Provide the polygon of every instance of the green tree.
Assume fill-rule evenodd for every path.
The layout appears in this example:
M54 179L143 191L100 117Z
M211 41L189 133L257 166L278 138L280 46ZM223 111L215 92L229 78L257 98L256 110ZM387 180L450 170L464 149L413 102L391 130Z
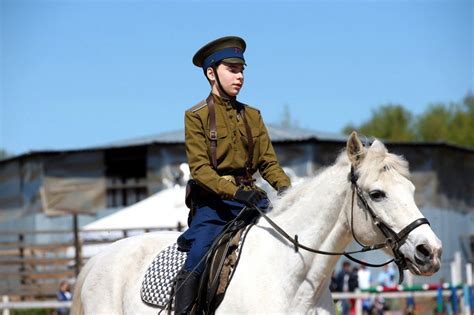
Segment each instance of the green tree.
M9 155L7 153L4 149L0 149L0 160L5 158Z
M417 118L416 128L419 140L424 141L445 141L466 146L474 146L474 94L469 94L464 98L462 103L446 105L442 104L432 105L421 115Z
M283 110L282 118L279 124L281 126L287 128L297 128L298 126L298 122L295 120L293 120L291 114L290 109L288 104L285 104Z
M437 105L432 105L417 119L416 126L417 134L417 138L423 141L434 141L444 139L446 139L449 133L450 133L449 129L451 128L453 118L452 111L443 104L435 104Z
M367 121L358 126L351 124L347 125L342 131L348 135L351 131L356 130L363 134L389 140L402 141L444 141L465 146L474 147L474 94L468 93L460 103L445 104L441 103L430 105L425 112L415 117L400 105L385 105L372 112L372 117Z
M344 133L348 134L352 131L355 130L362 134L388 140L394 140L409 141L415 139L415 133L413 129L413 115L402 106L398 105L388 104L381 107L373 111L370 120L357 127L353 125L347 125L344 129Z

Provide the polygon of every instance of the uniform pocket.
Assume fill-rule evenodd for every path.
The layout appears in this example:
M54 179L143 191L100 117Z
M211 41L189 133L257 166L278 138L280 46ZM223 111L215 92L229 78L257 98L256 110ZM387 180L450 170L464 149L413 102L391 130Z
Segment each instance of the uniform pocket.
M228 134L228 131L226 127L224 126L216 126L217 138L218 140L224 138L226 138ZM211 134L210 130L207 130L206 133L207 138L210 140L211 140Z
M231 141L228 136L229 133L227 128L224 126L218 126L220 125L216 126L217 140L217 148L216 157L218 161L218 163L225 157L231 148ZM206 136L209 142L209 144L211 143L211 139L210 130L206 130Z
M242 140L244 144L248 144L248 139L246 130L245 125L240 125L239 123L239 130ZM257 141L260 135L260 129L258 128L250 127L252 136L254 143Z

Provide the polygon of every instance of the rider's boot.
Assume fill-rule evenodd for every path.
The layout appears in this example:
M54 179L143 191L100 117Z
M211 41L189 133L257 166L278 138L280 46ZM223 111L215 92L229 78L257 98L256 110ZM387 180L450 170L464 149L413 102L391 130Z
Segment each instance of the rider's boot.
M197 294L199 282L199 277L196 273L183 270L180 270L176 277L175 293L176 291L175 300L175 314L189 314L191 311Z

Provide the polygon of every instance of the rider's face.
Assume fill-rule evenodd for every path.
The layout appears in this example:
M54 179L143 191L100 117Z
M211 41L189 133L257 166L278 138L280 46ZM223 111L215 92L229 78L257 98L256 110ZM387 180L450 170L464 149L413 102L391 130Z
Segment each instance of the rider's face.
M222 62L217 68L217 73L223 89L228 95L233 97L237 95L240 91L243 85L244 81L244 65L240 64L232 63L228 63ZM208 77L211 81L213 92L220 95L215 78L214 73L210 67L208 70Z

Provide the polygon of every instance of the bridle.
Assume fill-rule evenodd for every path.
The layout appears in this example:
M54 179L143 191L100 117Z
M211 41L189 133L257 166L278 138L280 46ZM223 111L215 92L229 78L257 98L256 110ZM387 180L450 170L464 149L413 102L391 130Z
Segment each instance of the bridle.
M298 234L292 237L288 234L279 226L265 214L265 212L257 207L254 207L265 220L283 237L293 244L296 253L300 248L310 252L326 255L343 255L354 262L371 267L381 267L395 261L399 271L399 285L404 281L403 270L408 269L406 260L400 250L401 245L404 243L409 233L421 225L425 224L429 225L429 221L425 218L420 218L414 221L405 227L398 233L388 226L374 211L370 206L363 194L363 191L357 183L358 176L355 171L353 165L348 177L351 184L352 193L351 212L351 221L350 225L353 238L362 248L359 251L329 252L311 248L298 242ZM358 240L354 232L353 215L355 194L365 210L369 213L374 223L380 230L385 237L385 242L371 245L366 245ZM380 249L390 247L394 255L394 258L382 264L374 264L359 260L351 256L352 254L366 252Z
M386 247L390 247L394 255L393 259L383 264L384 265L394 261L399 270L399 284L403 283L403 270L408 269L406 260L400 251L400 247L405 241L411 231L412 231L421 225L426 224L430 225L429 221L425 218L420 218L415 220L397 233L384 222L374 211L370 206L365 198L361 189L357 182L358 177L353 166L351 166L350 179L352 190L351 221L351 232L354 239L362 248L371 247L363 244L357 238L354 232L353 216L354 200L354 194L356 194L363 207L370 215L374 223L380 230L385 237L385 242L380 244L372 245L379 248Z

